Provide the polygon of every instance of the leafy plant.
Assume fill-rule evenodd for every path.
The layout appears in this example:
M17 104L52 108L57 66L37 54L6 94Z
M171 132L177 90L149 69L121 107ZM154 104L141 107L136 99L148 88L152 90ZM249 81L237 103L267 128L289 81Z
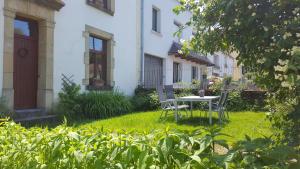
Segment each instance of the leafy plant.
M141 87L137 87L135 91L135 95L131 98L131 102L134 108L134 110L138 111L142 111L153 110L158 109L160 106L158 96L155 90L147 89L145 89Z
M284 117L290 121L293 126L290 131L285 131L287 139L294 133L299 133L300 108L300 78L299 74L300 70L300 58L299 35L300 15L299 0L270 0L266 1L254 0L197 0L180 0L181 5L175 8L174 12L178 14L187 11L191 12L192 16L184 27L192 27L195 31L194 37L184 43L182 51L188 53L191 49L203 53L212 53L222 51L235 54L238 61L247 70L249 77L253 79L256 84L270 92L272 97L282 104L288 103L291 98L295 100L292 106L294 107L291 112L280 112L280 110L274 110L279 114L291 114ZM282 125L287 124L282 121ZM279 128L289 128L283 126ZM293 138L295 140L300 138Z
M230 168L281 168L296 168L300 167L299 161L300 157L296 150L291 147L286 146L282 145L275 145L273 141L269 138L265 137L266 138L260 138L252 140L249 136L246 135L246 139L237 143L228 153L229 154L227 160L227 166Z
M221 135L218 128L211 128L204 130L196 130L191 132L168 130L170 129L153 131L149 133L142 133L121 131L115 132L94 128L82 130L73 129L64 125L58 127L51 130L39 128L34 128L26 129L12 122L0 122L0 169L9 169L13 168L24 169L34 168L39 169L71 169L75 168L79 169L118 168L139 168L143 169L158 168L196 168L203 169L212 168L216 169L235 168L287 168L293 165L297 165L299 155L292 148L285 146L272 146L270 138L252 140L248 138L236 145L227 153L219 154L214 147L217 145L222 148L229 149L225 141L216 139Z
M109 92L111 91L98 92L94 91L92 92L86 92L80 95L79 102L80 107L79 112L77 109L77 112L85 117L92 118L107 118L115 116L117 116L129 113L131 110L132 106L128 98L123 95L122 93L115 91Z
M74 116L80 107L80 103L79 99L80 93L80 85L78 85L72 82L63 79L62 87L62 91L58 93L59 98L59 102L58 102L56 110L60 115L64 115L70 117Z

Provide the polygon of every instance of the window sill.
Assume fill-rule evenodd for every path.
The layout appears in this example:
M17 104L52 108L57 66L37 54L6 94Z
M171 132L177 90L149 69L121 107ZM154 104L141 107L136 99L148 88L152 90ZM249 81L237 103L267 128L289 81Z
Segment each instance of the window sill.
M162 37L162 36L161 32L156 32L158 31L151 30L151 33L156 35L160 37Z
M86 89L89 91L112 91L113 89L114 88L110 86L96 87L88 85L87 87L86 85Z
M96 6L90 3L87 3L88 5L97 9L112 16L114 16L114 11L110 9L108 9L101 7Z

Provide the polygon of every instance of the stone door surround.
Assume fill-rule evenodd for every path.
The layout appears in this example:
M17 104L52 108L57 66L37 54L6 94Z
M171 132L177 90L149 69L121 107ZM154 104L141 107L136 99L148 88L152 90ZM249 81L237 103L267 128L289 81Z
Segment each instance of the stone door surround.
M37 101L37 108L43 108L48 110L52 107L53 101L53 57L54 29L55 22L54 21L54 17L55 11L61 9L64 5L63 1L57 0L4 0L4 42L3 65L3 95L6 99L8 103L9 108L13 111L14 105L13 70L14 63L13 59L14 45L14 19L19 16L36 20L38 23L39 32L38 47L38 78Z

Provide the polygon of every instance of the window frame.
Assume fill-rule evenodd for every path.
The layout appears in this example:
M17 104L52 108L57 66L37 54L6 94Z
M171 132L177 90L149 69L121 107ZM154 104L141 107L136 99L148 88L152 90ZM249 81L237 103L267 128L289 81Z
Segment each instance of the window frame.
M191 78L192 82L194 80L199 80L199 68L196 66L192 66L191 74Z
M151 29L152 31L160 34L161 32L161 13L160 9L154 6L152 6L152 27ZM156 19L154 19L154 11L156 11Z
M104 91L111 90L113 89L115 85L114 76L114 46L115 42L114 39L114 35L110 33L88 25L85 25L85 32L84 30L83 35L85 38L85 50L84 57L85 73L85 77L82 81L83 86L84 85L86 90L97 90ZM90 36L93 36L106 42L104 47L106 54L106 81L106 85L103 87L99 88L95 88L90 85L90 77L91 79L90 72Z
M93 49L89 48L89 56L90 58L89 63L89 67L93 64L94 68L93 67L94 73L94 75L95 77L97 66L100 65L104 68L102 75L104 79L101 79L104 81L104 85L102 86L96 86L92 84L92 78L89 78L89 83L87 87L87 89L92 90L102 90L107 88L108 86L107 74L108 68L107 57L107 40L104 39L100 37L90 34L89 38L93 38ZM102 42L102 50L99 50L95 49L95 39L101 40ZM104 58L104 64L102 63L96 64L98 63L90 63L92 62L90 61L94 59L94 62L96 62L97 59L92 57L98 57L96 56L100 56ZM90 43L89 46L90 48ZM89 74L90 76L90 73Z
M88 5L93 7L106 13L113 16L115 12L115 0L104 0L102 1L106 1L106 7L100 6L96 4L95 5L95 1L98 1L96 0L86 0L86 4L88 4Z
M173 83L177 83L182 82L182 68L181 63L177 62L173 62ZM176 71L175 68L175 64L176 66Z

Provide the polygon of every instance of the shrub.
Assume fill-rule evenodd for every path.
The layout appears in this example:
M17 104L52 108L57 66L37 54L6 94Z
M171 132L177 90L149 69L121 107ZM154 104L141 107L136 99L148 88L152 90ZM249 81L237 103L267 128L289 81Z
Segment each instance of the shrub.
M145 89L141 87L137 87L135 91L135 95L131 98L131 102L133 106L135 111L141 111L154 110L159 108L160 106L159 99L157 94L155 90L156 89Z
M257 90L249 90L251 91L245 90L250 86L254 84L247 84L245 87L245 84L240 83L236 84L235 82L231 83L231 78L225 78L223 81L217 80L210 86L209 87L208 91L206 91L206 95L220 95L221 91L224 87L229 91L229 95L227 104L226 109L229 111L243 111L247 110L256 111L265 111L265 105L266 93L265 91Z
M132 106L128 98L121 93L117 91L107 91L99 92L95 91L80 93L80 86L72 82L63 79L63 86L62 90L59 94L59 101L57 106L56 111L70 119L74 119L83 117L88 118L107 118L120 115L130 113Z
M216 169L229 168L287 168L293 165L297 169L297 163L293 161L299 157L292 148L285 146L272 146L269 139L253 140L249 139L237 145L225 155L220 155L215 152L215 145L219 145L220 148L229 148L224 140L218 140L215 138L223 134L216 128L212 128L205 131L199 130L189 133L182 131L155 131L148 133L128 133L124 131L116 132L105 131L104 129L93 129L79 130L67 127L63 125L51 130L38 128L26 129L12 122L5 122L0 124L0 169L11 169L15 168L22 169L34 168L39 169L71 169L75 168L79 169L114 168L142 168L146 169L153 168L197 168L201 169L212 168Z
M228 93L230 94L229 95L227 103L226 109L230 111L238 111L249 110L250 108L249 109L249 104L245 101L242 99L241 94L239 91L232 91Z
M126 97L121 93L116 91L112 91L100 92L92 91L94 92L86 92L80 95L79 102L80 108L80 112L77 113L79 113L85 117L92 118L101 118L101 119L110 117L117 116L129 113L131 110L132 106L128 98Z

